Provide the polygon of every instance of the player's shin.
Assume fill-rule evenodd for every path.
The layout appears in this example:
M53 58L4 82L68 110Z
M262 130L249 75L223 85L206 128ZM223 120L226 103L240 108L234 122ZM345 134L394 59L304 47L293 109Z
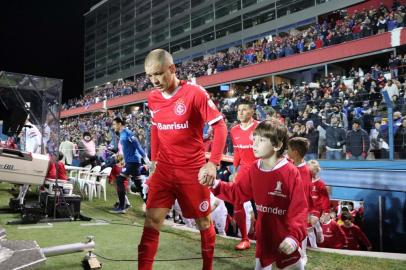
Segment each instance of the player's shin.
M209 228L200 231L201 237L201 247L203 262L203 270L212 270L213 268L213 261L215 242L216 237L216 233L213 224L211 223Z
M157 252L159 240L159 231L155 230L154 228L144 227L143 234L140 243L138 247L138 270L152 270L153 268L153 264L155 256Z

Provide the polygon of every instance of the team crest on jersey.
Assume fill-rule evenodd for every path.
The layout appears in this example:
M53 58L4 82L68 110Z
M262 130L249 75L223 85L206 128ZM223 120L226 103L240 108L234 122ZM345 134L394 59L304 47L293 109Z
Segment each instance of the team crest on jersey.
M186 112L186 106L183 99L181 98L179 98L176 102L175 104L174 111L176 115L180 116L185 114Z
M270 195L277 196L285 198L286 196L286 195L282 193L282 183L281 181L277 181L275 189L273 192L269 192L268 194Z
M208 210L209 206L209 202L208 201L205 201L201 202L199 206L199 210L202 212L206 212Z

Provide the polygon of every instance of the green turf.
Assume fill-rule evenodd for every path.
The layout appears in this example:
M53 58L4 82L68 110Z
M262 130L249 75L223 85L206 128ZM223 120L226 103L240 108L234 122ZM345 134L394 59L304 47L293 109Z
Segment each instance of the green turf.
M133 207L126 215L114 215L107 212L115 201L114 189L109 186L107 202L97 199L92 202L86 201L82 203L82 213L95 219L102 219L127 225L112 224L101 226L81 226L84 222L74 222L54 223L52 228L19 230L22 225L5 225L7 221L18 218L17 214L0 214L0 223L7 231L8 239L36 240L41 247L71 243L83 241L87 235L95 236L96 247L95 252L106 257L118 259L136 259L137 247L142 231L143 215L141 209L142 200L135 196L130 196ZM313 252L308 252L309 260L307 269L327 270L332 269L366 269L370 270L379 269L406 269L405 265L397 261L346 256ZM159 249L157 259L200 257L200 238L199 234L181 231L165 227L161 233ZM248 251L242 252L234 252L235 241L217 238L215 256L246 256L240 258L216 259L214 265L214 269L229 270L246 270L254 268L254 248ZM45 269L58 269L71 270L82 269L80 263L84 254L78 253L48 258ZM201 268L201 259L191 261L167 262L156 262L154 269L170 270L181 269L196 270ZM99 257L104 269L136 269L136 262L113 262L105 260ZM0 184L0 207L7 206L10 195L8 192L9 184Z

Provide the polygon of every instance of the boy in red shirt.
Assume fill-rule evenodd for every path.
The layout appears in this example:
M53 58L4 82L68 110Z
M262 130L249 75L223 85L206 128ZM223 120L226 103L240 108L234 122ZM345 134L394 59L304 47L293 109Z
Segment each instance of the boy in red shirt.
M109 177L108 175L109 183L112 184L120 174L122 170L124 167L124 159L123 155L119 154L117 154L115 160L116 158L116 164L114 164L111 171ZM131 207L131 204L126 194L125 196L125 204L124 209L127 209ZM129 182L128 178L126 178L123 183L125 188L126 191L127 189L130 193ZM115 208L119 206L119 202L116 202L114 206L114 208Z
M338 249L342 249L343 248L347 245L347 241L344 233L341 226L338 225L334 220L330 218L330 215L324 215L321 220L322 222L322 226L324 238L323 242L319 244L319 247Z
M372 248L372 246L370 242L366 236L358 226L352 223L351 218L352 220L351 214L347 212L346 212L342 214L341 218L344 223L345 224L341 226L341 228L344 232L347 240L347 245L346 247L351 250L360 250L361 248L360 244L362 244L369 252Z
M271 269L273 263L279 269L304 269L299 251L301 242L305 239L306 235L307 204L299 172L296 167L287 160L283 155L287 145L288 136L286 127L276 119L260 122L254 132L254 141L253 148L255 157L259 159L250 166L249 170L241 173L237 183L227 183L217 180L208 182L203 170L199 176L199 180L204 185L213 186L213 193L221 199L234 203L242 203L254 199L258 215L256 226L257 243L256 248L256 270Z
M235 171L233 175L229 177L232 182L239 182L239 175L248 170L250 166L256 159L253 150L253 133L259 122L253 119L254 110L253 108L253 104L247 101L242 101L238 106L238 117L240 124L233 127L230 132L234 150L234 156L233 163ZM244 250L250 248L250 243L248 237L246 222L246 213L242 203L237 205L233 205L234 209L233 217L237 224L241 232L241 237L242 239L240 243L236 245L235 250Z
M319 164L317 160L309 160L308 164L312 177L312 184L311 195L313 203L313 210L312 214L320 218L324 214L329 214L329 210L330 201L328 192L325 184L323 180L319 176L321 169Z
M305 195L308 206L308 216L306 217L307 227L307 233L308 233L310 242L314 245L316 245L315 242L322 242L323 238L322 229L317 217L312 214L313 210L313 201L311 196L312 180L311 172L304 159L305 154L308 152L309 146L309 142L307 138L301 137L292 137L288 142L288 148L287 155L292 159L293 163L299 171L303 185ZM302 241L303 261L305 266L307 262L307 257L306 252L308 237ZM317 241L315 241L314 236L314 230L316 230L317 236Z

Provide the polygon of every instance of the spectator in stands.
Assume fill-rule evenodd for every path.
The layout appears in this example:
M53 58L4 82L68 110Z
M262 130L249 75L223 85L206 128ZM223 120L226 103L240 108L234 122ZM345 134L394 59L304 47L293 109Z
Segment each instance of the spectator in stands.
M402 119L402 125L398 128L396 133L395 134L395 141L394 139L395 147L395 151L398 152L400 160L401 159L406 159L406 117Z
M386 31L387 31L387 20L382 16L380 16L376 25L377 26L378 34L383 33Z
M370 146L370 143L368 134L365 130L361 128L361 123L359 119L354 119L352 125L352 130L348 131L346 138L346 153L347 159L356 160L365 160Z
M310 144L309 149L306 154L304 158L306 161L314 159L318 159L318 149L319 135L319 131L315 130L313 121L309 120L308 122L307 120L305 127L306 131L305 132L304 137L307 138Z
M346 138L345 130L339 127L340 121L340 120L337 116L333 116L331 119L331 125L322 122L321 125L326 131L326 146L327 150L326 155L327 160L334 160L332 159L340 160L342 159L343 149L344 144L345 146Z
M328 118L327 122L331 122L328 120L332 118L330 117L336 116L339 120L340 118L340 125L338 125L344 129L344 130L348 130L348 121L347 117L341 110L340 105L336 104L335 103L332 107L332 112L328 115L329 119Z
M394 79L398 78L398 72L399 68L401 65L402 58L401 55L396 56L393 54L391 54L389 61L389 65L391 73L391 77Z
M382 144L379 140L379 133L381 125L381 121L380 120L376 120L374 124L374 128L370 130L370 136L369 134L370 140L370 152L372 152L375 159L380 159L381 157L381 150Z
M76 150L73 143L71 141L69 136L66 136L64 141L60 144L59 149L59 150L63 155L63 157L62 162L67 165L71 165L74 157L75 155Z
M84 132L83 134L83 138L80 142L78 146L79 154L80 166L83 167L87 165L91 165L94 166L96 161L96 147L95 143L92 138L91 134L88 132Z
M393 100L393 96L395 95L399 96L399 90L396 84L392 82L394 81L392 80L388 80L386 86L384 88L388 93L388 94L392 101Z

